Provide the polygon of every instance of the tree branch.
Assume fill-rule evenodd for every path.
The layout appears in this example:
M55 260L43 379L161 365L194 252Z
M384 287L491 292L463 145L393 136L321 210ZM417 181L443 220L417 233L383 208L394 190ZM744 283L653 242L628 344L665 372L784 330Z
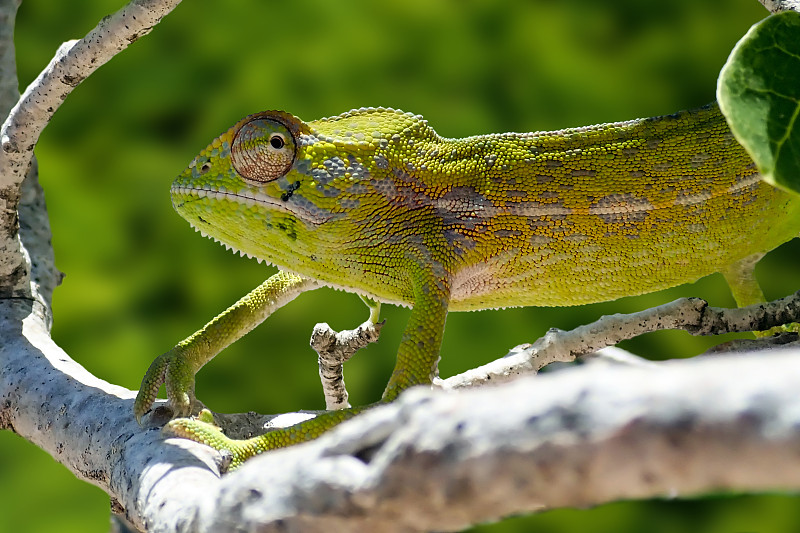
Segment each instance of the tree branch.
M115 55L144 35L178 4L181 0L133 0L123 8L104 19L83 39L63 43L49 64L29 86L14 107L0 129L0 229L0 298L32 298L35 292L30 286L30 267L26 252L18 236L17 209L20 197L20 186L30 166L34 148L41 132L62 102L80 82ZM8 91L10 81L4 80L4 90ZM13 25L13 15L4 21ZM41 301L45 308L49 308L49 301ZM2 74L12 73L5 66ZM17 0L9 0L9 4L18 4ZM15 68L12 80L16 86Z
M800 12L800 0L759 0L762 5L772 13L776 13L778 12L792 10Z
M770 357L768 366L760 359L730 357L669 363L654 369L610 367L598 372L587 367L546 377L526 378L499 388L453 394L411 392L403 396L398 404L377 410L312 444L262 456L221 481L223 494L209 530L245 516L241 528L284 528L308 531L365 530L395 531L452 530L510 514L564 506L584 506L617 499L696 494L714 490L768 489L796 487L800 466L794 450L800 441L795 381L800 377L797 354ZM235 508L234 502L242 503L250 509ZM274 494L288 495L275 502Z
M706 301L698 298L682 298L666 304L634 313L603 316L595 322L567 331L552 329L534 343L521 345L511 349L504 357L457 375L444 379L434 379L434 386L446 390L501 383L526 374L534 374L549 364L556 362L569 362L649 332L671 329L684 330L694 335L717 335L734 332L765 331L800 319L800 290L793 295L771 302L742 308L711 308ZM343 365L355 352L378 338L379 330L370 329L371 322L367 321L356 329L336 333L326 324L316 324L311 339L311 346L319 354L320 374L328 410L349 406L343 379ZM774 340L766 338L757 342L749 341L745 349L753 350L775 344Z
M326 404L326 410L335 410L351 407L348 400L349 396L344 383L343 372L343 365L348 360L360 349L378 340L382 326L386 322L374 323L371 318L353 330L346 330L339 332L333 331L327 323L316 324L311 334L310 345L318 355L319 372Z

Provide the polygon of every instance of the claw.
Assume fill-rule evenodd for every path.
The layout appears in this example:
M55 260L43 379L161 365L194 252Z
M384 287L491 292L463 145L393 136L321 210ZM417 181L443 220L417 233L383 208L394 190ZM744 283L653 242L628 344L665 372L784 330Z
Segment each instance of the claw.
M199 413L197 417L199 421L214 425L218 428L214 422L213 414L210 410L203 408Z

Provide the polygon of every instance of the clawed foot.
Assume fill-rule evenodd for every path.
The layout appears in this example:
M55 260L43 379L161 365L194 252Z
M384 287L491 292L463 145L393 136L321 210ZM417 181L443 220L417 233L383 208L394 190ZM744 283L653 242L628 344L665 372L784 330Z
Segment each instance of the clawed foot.
M194 379L195 371L186 360L186 355L180 347L176 347L158 357L150 366L145 375L134 403L134 415L137 421L141 424L142 417L150 410L157 396L160 386L164 383L166 390L170 409L173 417L184 417L190 415L194 400Z
M247 440L234 440L226 437L215 423L211 412L204 408L195 418L176 418L167 423L163 430L164 435L185 438L211 447L218 451L222 452L231 460L227 470L234 469L241 465L244 461L262 451L253 439Z

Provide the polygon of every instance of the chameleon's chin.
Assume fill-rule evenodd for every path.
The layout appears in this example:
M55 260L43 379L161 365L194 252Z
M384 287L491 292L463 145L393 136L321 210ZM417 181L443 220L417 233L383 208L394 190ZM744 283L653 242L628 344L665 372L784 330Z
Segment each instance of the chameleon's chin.
M173 185L171 193L173 207L180 216L189 222L192 227L204 236L210 238L226 247L226 249L239 253L243 256L263 260L263 256L253 249L246 236L252 232L252 228L248 228L244 222L252 218L251 209L241 203L228 201L226 193L204 189L195 189ZM229 220L242 220L242 224L231 225Z

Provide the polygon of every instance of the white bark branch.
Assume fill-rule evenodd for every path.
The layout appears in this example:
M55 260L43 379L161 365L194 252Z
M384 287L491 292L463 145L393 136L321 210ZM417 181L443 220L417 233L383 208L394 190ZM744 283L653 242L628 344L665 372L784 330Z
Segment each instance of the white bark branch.
M564 506L581 506L622 498L687 495L713 490L740 490L743 485L768 489L795 487L800 469L794 450L800 439L796 381L800 376L797 355L771 356L768 365L754 357L698 360L663 365L656 371L630 367L598 372L585 368L548 377L527 378L499 388L453 394L412 393L402 397L398 404L379 410L313 444L264 456L222 480L224 505L218 508L211 527L222 527L241 512L232 503L252 504L242 529L322 531L390 531L455 530L480 521L515 513ZM276 502L271 496L277 494L287 495Z
M515 347L504 357L450 378L435 380L435 386L445 389L453 389L505 382L523 374L534 374L550 363L557 362L571 362L576 358L646 333L669 329L682 329L694 335L716 335L733 332L765 331L800 319L800 290L794 295L767 303L732 309L709 307L706 301L698 298L682 298L666 304L634 313L604 316L592 323L567 331L552 329L534 343Z
M765 331L800 319L800 291L792 295L772 302L733 309L709 307L707 301L697 298L682 298L666 304L634 313L604 316L592 323L567 331L552 329L534 343L513 347L506 356L460 374L444 379L434 379L434 386L446 390L501 383L526 374L534 374L552 362L572 362L578 357L591 354L646 333L670 329L682 329L694 335L717 335L733 332ZM316 324L311 337L311 346L318 353L320 374L328 410L349 407L348 397L343 378L343 365L357 350L378 339L379 330L369 320L356 329L336 333L326 324ZM759 343L766 347L774 341L765 339ZM749 350L758 349L758 345L751 345Z
M39 319L19 301L3 303L2 339L10 339L0 347L4 370L0 379L0 426L13 430L45 449L79 476L103 488L134 525L153 531L236 531L253 529L295 531L415 531L460 529L469 524L552 507L588 505L617 499L698 494L709 491L800 490L800 458L793 452L800 444L800 402L795 391L800 375L800 351L772 355L724 356L640 366L589 365L548 375L524 378L496 387L454 393L411 391L397 402L346 422L317 441L255 458L230 475L218 478L216 453L200 445L178 439L163 439L158 428L139 428L130 414L134 393L94 378L53 344ZM19 330L7 318L24 316Z
M211 468L196 468L211 461L212 453L197 446L191 454L184 450L184 442L173 446L163 440L158 428L140 428L132 418L133 392L107 383L91 375L54 344L41 317L32 312L33 302L21 300L1 300L0 305L0 360L3 370L0 376L0 428L13 430L49 453L77 476L98 486L108 493L117 508L124 508L131 522L142 528L148 522L165 521L151 515L174 512L180 502L158 497L164 491L176 494L193 495L199 504L204 496L195 481L214 477ZM179 477L164 476L164 469L183 471ZM155 501L164 507L159 510L151 509L150 504Z
M0 5L0 111L5 116L19 97L15 58L14 35L14 22L21 0L1 0Z

